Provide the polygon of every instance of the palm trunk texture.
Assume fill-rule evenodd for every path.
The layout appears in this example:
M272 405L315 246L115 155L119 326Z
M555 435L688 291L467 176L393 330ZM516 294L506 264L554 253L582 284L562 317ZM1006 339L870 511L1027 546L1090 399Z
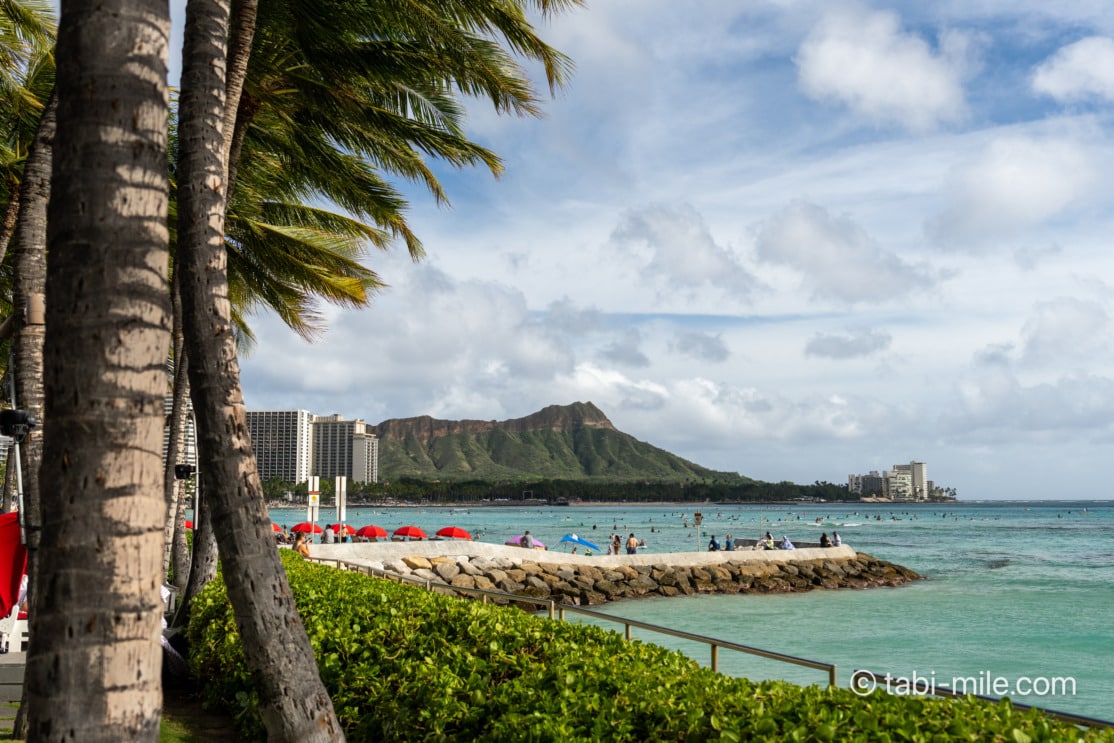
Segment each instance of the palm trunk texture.
M25 678L30 740L157 741L161 708L160 591L165 504L162 485L165 365L170 329L168 282L167 62L170 21L166 0L68 0L63 4L57 44L58 121L49 212L46 302L44 441L41 473L42 533Z
M13 303L16 308L24 308L20 325L15 338L15 384L17 404L42 424L44 401L43 376L43 349L45 330L43 313L46 283L47 216L54 140L56 129L57 96L53 92L46 105L24 167L19 224L16 230L13 251L15 261ZM38 580L38 550L41 534L41 513L39 474L42 451L42 428L34 427L21 444L23 496L22 515L28 551L29 596L32 602L39 593L35 588ZM13 726L13 737L26 738L28 730L26 693Z

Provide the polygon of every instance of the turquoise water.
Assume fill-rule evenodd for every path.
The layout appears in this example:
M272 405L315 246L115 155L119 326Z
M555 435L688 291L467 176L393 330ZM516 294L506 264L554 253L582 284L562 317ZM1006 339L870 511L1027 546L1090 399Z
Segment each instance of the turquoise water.
M922 572L928 580L894 589L827 591L780 595L699 596L620 602L601 607L606 613L838 665L840 685L848 686L852 670L865 669L949 687L956 676L969 678L969 689L995 696L994 684L1017 702L1114 720L1114 536L1114 502L1058 502L933 504L803 504L796 506L645 506L347 509L349 525L377 524L389 530L414 523L430 533L452 524L474 531L482 541L500 542L527 529L552 549L569 550L558 540L570 531L603 546L612 530L645 538L650 553L703 550L710 535L752 538L766 530L799 541L816 541L821 531L839 531L847 545ZM718 664L725 673L753 678L780 678L803 684L827 683L826 673L721 650ZM636 630L634 636L683 651L704 664L710 660L708 647ZM273 511L276 523L292 525L304 519L305 511ZM702 527L693 526L693 511L703 512ZM332 521L332 512L324 510L322 522Z

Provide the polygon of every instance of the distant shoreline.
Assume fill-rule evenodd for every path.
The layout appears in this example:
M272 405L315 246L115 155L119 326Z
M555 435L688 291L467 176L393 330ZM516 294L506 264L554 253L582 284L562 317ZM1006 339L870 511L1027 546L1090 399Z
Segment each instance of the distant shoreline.
M539 500L520 500L493 502L413 503L348 503L345 508L421 508L426 509L501 508L529 506L534 507L613 508L619 506L654 506L714 509L718 507L737 506L798 506L802 507L868 505L917 506L936 506L963 505L964 501L885 501L873 499L857 501L727 501L705 502L683 501L582 501L553 503ZM305 510L307 505L268 504L268 510ZM323 504L318 508L335 509L335 504L329 505Z

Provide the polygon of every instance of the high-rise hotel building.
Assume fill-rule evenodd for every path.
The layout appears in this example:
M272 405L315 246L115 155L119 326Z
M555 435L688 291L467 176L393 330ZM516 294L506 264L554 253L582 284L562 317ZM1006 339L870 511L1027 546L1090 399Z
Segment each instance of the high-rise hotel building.
M283 411L247 411L247 421L261 479L277 478L295 484L307 481L311 474L324 478L347 477L353 483L378 482L378 439L363 420L345 420L341 415L315 416L304 410Z
M261 480L276 478L296 484L307 481L311 473L313 445L312 432L313 415L305 410L288 410L284 411L247 411L247 422Z
M313 420L313 474L325 478L345 476L355 483L378 482L378 438L368 430L368 424L361 419L347 420L338 414L326 416L316 416Z

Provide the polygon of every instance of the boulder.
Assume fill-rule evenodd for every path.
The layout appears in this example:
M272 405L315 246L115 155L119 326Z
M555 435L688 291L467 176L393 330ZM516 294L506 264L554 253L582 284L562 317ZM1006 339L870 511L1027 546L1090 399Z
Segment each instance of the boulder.
M586 580L593 582L600 580L604 578L604 571L601 570L593 566L583 566L578 566L578 573Z
M474 577L479 576L484 574L483 571L478 568L469 560L466 558L457 562L462 572Z
M606 603L607 599L603 594L594 591L586 590L580 594L580 605L597 605Z
M498 582L496 584L497 589L506 593L517 594L525 588L525 584L510 580L509 578Z
M626 583L627 587L631 594L637 596L641 596L658 591L659 585L648 576L640 576Z
M622 596L626 594L626 588L624 583L605 580L601 580L594 583L593 590L603 594L611 600Z
M406 556L401 558L403 563L409 568L413 570L424 569L428 570L432 569L432 563L424 557L418 556Z
M390 560L384 564L384 569L390 572L401 575L409 575L411 572L411 568L402 559Z
M444 581L451 583L454 578L461 573L460 567L454 562L439 562L434 565L433 571Z

